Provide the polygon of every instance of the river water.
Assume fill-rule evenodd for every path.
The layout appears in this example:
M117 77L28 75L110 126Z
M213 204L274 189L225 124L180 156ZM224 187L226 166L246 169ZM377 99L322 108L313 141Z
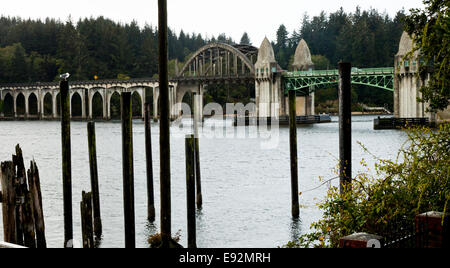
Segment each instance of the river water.
M339 146L337 117L333 117L333 123L298 127L299 157L299 191L306 192L300 197L301 213L299 222L291 219L290 194L289 128L279 127L279 142L270 148L261 147L261 138L202 138L200 142L203 196L204 206L197 218L197 241L199 247L208 248L240 248L257 247L268 248L281 246L303 233L308 232L310 224L322 216L316 204L326 196L327 185L313 191L307 191L321 185L319 178L327 179L335 177ZM40 170L41 184L43 198L47 240L49 247L63 247L63 218L60 127L60 122L31 121L27 122L0 122L0 161L11 160L15 145L20 143L28 169L30 159L35 159ZM97 138L97 148L103 227L102 247L124 247L121 154L121 123L97 122L96 126ZM148 247L147 237L159 230L159 124L152 125L153 152L155 175L155 199L158 218L154 225L146 222L146 183L144 126L141 121L134 121L134 157L136 209L136 239L138 247ZM373 116L353 116L353 174L367 170L359 163L364 158L371 168L376 161L357 144L361 142L376 156L387 159L394 159L398 150L406 139L406 133L397 130L373 131ZM74 231L75 246L81 246L80 202L82 190L90 191L87 133L86 123L72 121L72 152ZM180 229L181 244L185 246L187 237L185 181L185 147L183 135L175 135L171 140L172 182L172 228L175 234ZM246 129L249 134L257 133L259 129L241 127L237 129L231 128L232 121L225 121L227 134ZM221 123L208 118L205 125ZM173 127L171 132L181 134L179 127ZM0 224L0 241L3 237L2 224ZM335 179L332 184L339 184Z

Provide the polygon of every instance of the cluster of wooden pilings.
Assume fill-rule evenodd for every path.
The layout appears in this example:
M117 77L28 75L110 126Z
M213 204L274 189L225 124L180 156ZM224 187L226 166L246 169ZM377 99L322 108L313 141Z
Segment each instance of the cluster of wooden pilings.
M18 144L16 147L16 154L12 156L12 161L2 162L0 177L2 188L0 192L0 203L2 201L4 238L5 242L30 248L46 248L45 227L42 202L39 173L38 167L34 161L30 161L30 168L26 172L21 148Z
M133 141L133 131L131 93L124 92L121 97L122 131L122 155L124 219L125 247L132 248L136 247L135 228L135 207ZM96 145L95 122L87 122L91 189L90 193L83 191L80 206L83 244L83 248L93 248L99 246L102 234L102 227ZM186 138L186 164L187 182L188 236L188 247L196 248L196 207L201 210L202 204L199 145L199 138L192 135ZM72 211L68 207L72 205L71 186L70 121L67 116L66 110L68 110L67 99L61 98L62 123L63 185L64 202L68 202L69 205L64 205L65 231L65 248L73 247ZM153 165L152 149L150 104L145 103L145 135L147 171L148 220L153 223L156 217L154 200ZM162 201L167 197L167 188L161 187L161 215L167 215L160 221L165 221L170 216L170 212ZM67 96L68 87L68 81L61 81L60 88L62 97ZM171 238L168 246L177 246Z

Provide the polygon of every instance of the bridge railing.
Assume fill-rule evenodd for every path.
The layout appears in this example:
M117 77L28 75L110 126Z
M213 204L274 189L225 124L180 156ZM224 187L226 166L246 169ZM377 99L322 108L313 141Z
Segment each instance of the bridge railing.
M335 76L339 75L339 70L335 69L333 70L315 70L307 71L287 72L282 75L289 78L292 77L298 77L319 76ZM392 67L385 67L381 68L365 68L361 69L357 68L352 68L352 75L361 75L382 74L393 74L394 72L394 68Z

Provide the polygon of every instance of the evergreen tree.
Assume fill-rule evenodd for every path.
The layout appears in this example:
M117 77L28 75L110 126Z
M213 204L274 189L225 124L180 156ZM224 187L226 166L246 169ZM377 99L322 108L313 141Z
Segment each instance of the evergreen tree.
M251 41L246 31L241 38L240 43L242 45L252 45Z

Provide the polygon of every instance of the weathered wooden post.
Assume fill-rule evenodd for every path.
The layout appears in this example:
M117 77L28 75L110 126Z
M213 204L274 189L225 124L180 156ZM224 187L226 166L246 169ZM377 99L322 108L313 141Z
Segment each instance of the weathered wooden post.
M25 246L29 248L36 248L36 240L35 225L32 204L32 198L31 193L27 192L26 194L25 192L25 202L23 205L23 226L24 246Z
M134 177L133 154L133 143L132 120L132 101L130 92L123 92L121 96L122 130L123 175L123 188L124 210L125 236L125 244L126 248L135 248L135 222L134 187Z
M37 166L35 162L31 160L30 167L28 174L28 182L32 199L35 226L36 234L36 240L37 248L46 248L45 225L43 210L42 197L40 183L39 171Z
M14 183L14 165L12 161L8 162L1 162L1 173L2 199L3 224L4 238L5 242L13 244L17 244L16 221L15 211L16 205L16 193Z
M97 238L101 237L102 233L102 224L101 217L100 200L99 187L97 162L96 145L95 122L88 122L87 126L88 134L89 159L90 166L90 170L91 186L93 206L94 226L94 233Z
M196 197L197 207L198 209L202 209L203 201L202 196L201 177L200 157L199 143L199 139L197 136L195 139L195 168L196 188Z
M202 203L203 203L202 199L201 176L200 156L199 143L199 133L198 128L199 118L201 118L201 115L199 115L200 110L198 105L200 105L200 101L198 100L199 96L195 93L194 92L193 105L193 117L195 145L195 173L196 185L197 197L196 195L197 208L200 209L202 208Z
M351 190L352 176L352 145L351 106L352 102L351 95L351 63L345 63L341 62L339 65L339 138L340 146L339 144L340 152L340 189L342 195L346 190Z
M188 135L185 142L186 152L186 175L187 197L187 212L188 244L188 248L196 248L196 217L195 204L196 200L195 191L195 154L194 150L195 144L195 140L193 135Z
M292 215L294 218L298 218L300 213L299 210L299 201L298 178L298 160L297 137L297 124L296 119L297 121L296 106L296 91L292 90L289 93L289 111L290 133L290 149L291 179L292 211Z
M170 148L170 117L169 96L168 73L168 40L167 17L167 0L158 0L158 20L159 62L159 73L160 99L161 114L160 119L160 164L161 212L161 228L162 248L167 248L171 246L171 181Z
M26 171L23 158L22 151L19 145L16 145L15 149L16 153L12 158L15 170L15 178L16 200L16 214L15 219L16 223L17 243L19 245L25 245L24 236L25 219L24 214L24 210L27 192L28 192L26 176Z
M87 193L83 191L82 194L82 201L80 202L81 218L82 232L83 248L94 248L94 240L93 223L92 218L93 220L92 205L92 193Z
M155 221L155 216L154 195L153 172L152 148L151 127L151 107L150 103L145 103L145 135L146 157L147 183L147 199L148 219L151 223Z
M61 114L62 160L63 195L64 217L64 248L73 248L73 222L72 199L72 183L71 160L71 141L70 118L70 99L69 84L67 80L65 80L60 82L60 96Z

